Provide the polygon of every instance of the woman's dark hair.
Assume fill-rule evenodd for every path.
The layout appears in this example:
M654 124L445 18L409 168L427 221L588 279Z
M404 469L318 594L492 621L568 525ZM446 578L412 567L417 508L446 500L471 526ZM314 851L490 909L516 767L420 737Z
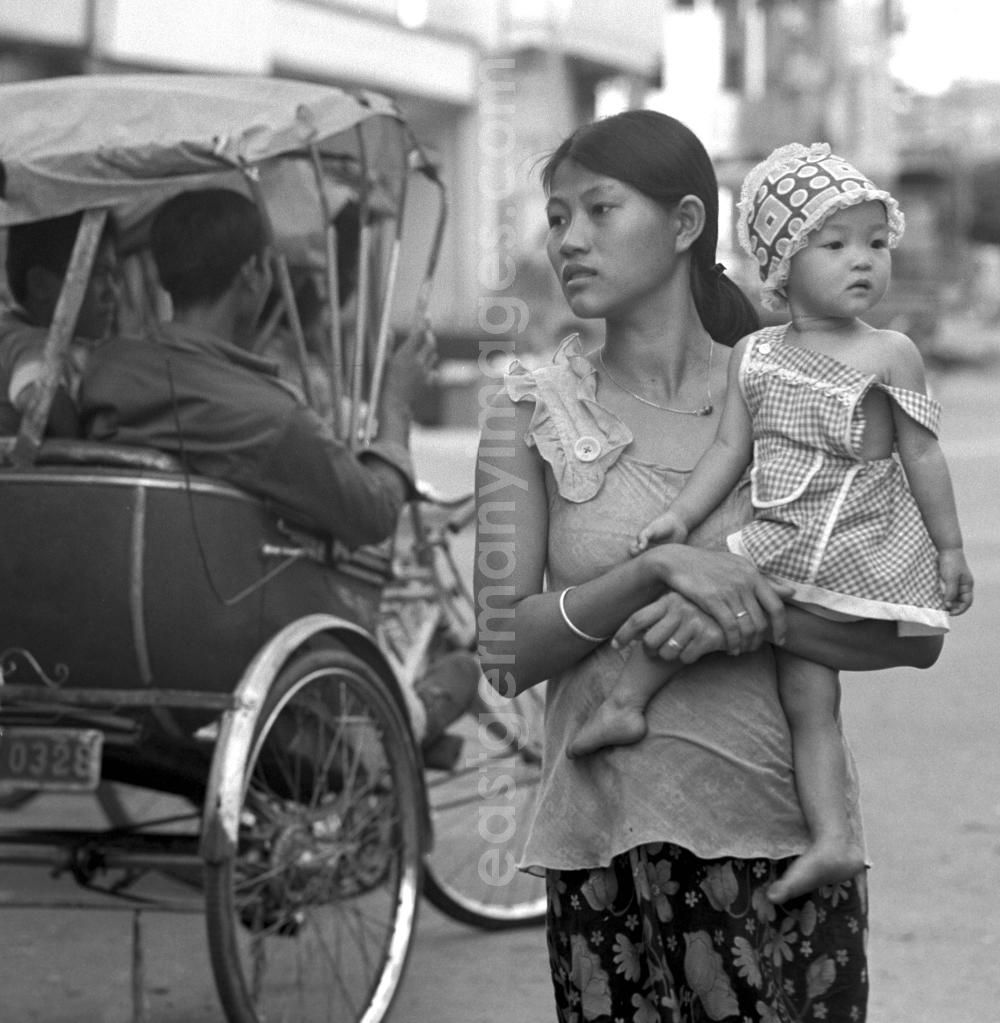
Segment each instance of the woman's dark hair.
M548 192L557 168L569 159L592 173L616 179L632 187L665 208L673 208L686 194L700 198L706 213L704 229L692 247L691 287L697 311L709 334L718 342L731 345L760 326L756 311L744 292L716 266L719 204L717 180L712 163L702 143L693 132L677 119L654 110L630 110L579 127L547 159L541 171L542 185Z
M156 213L150 228L150 246L161 284L175 303L183 306L216 299L225 292L243 265L251 258L262 254L266 246L265 229L259 212L251 200L239 193L228 189L212 188L182 193L166 201Z

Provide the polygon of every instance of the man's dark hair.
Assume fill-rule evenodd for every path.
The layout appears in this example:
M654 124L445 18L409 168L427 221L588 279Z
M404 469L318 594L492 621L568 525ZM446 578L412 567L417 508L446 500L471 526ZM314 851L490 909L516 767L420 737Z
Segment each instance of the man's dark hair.
M242 266L251 258L262 254L266 246L265 232L260 214L253 202L239 193L228 189L213 188L181 193L163 204L154 216L150 231L151 250L161 284L176 305L185 306L218 298L230 285Z
M31 268L40 267L59 275L65 274L69 264L83 213L78 212L54 218L15 225L8 230L6 261L6 271L9 288L15 300L22 305L26 304L28 296L28 275Z

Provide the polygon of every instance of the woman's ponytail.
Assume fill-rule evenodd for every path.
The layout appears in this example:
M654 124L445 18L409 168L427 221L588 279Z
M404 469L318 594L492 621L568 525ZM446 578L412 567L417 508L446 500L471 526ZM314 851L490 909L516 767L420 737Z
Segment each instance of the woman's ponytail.
M696 258L692 263L692 290L698 314L706 329L716 342L731 347L743 337L759 329L760 323L756 309L741 288L727 276L722 264L707 265Z

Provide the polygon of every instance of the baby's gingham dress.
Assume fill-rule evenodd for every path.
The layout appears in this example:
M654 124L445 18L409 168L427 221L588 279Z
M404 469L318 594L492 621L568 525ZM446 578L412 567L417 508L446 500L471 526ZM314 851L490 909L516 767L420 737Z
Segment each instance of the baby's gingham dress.
M755 520L729 539L729 548L750 558L761 571L794 587L794 601L833 617L860 617L897 621L900 635L948 630L937 565L937 555L899 461L894 456L867 461L859 455L865 425L861 402L871 388L881 388L907 415L937 435L940 404L923 394L887 385L823 354L783 342L787 325L762 329L750 338L740 369L740 385L754 425L754 459L751 476Z

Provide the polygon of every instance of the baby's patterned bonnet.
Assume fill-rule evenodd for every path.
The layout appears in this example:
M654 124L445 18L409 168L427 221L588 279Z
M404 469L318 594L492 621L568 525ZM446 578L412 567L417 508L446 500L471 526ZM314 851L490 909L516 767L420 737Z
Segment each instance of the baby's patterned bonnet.
M895 199L844 159L832 153L827 143L814 143L809 147L795 143L777 149L749 172L743 184L739 205L738 235L741 246L757 262L762 282L762 304L770 310L781 309L785 303L784 289L792 256L807 244L808 238L836 210L871 200L881 201L886 209L889 230L888 243L891 249L897 245L904 229L904 218Z

